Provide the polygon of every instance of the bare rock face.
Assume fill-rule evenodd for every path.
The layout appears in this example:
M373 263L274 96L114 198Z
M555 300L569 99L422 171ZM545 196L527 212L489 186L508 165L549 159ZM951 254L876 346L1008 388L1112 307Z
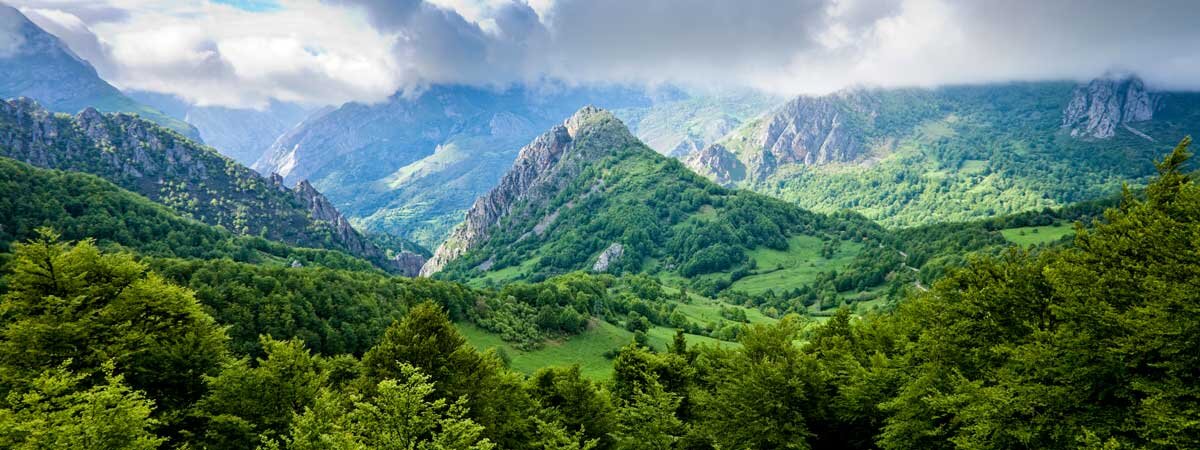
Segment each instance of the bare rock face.
M770 116L758 136L756 144L762 150L750 156L748 163L755 178L760 179L774 172L780 165L791 164L816 165L850 161L861 155L864 150L864 144L847 125L848 115L853 112L853 108L862 106L855 103L853 92L819 97L802 96L790 101Z
M591 269L595 272L605 272L609 271L610 267L620 261L624 254L624 248L622 244L614 242L600 254L596 262Z
M393 256L392 260L396 267L397 273L403 276L410 277L418 276L422 267L426 261L425 257L416 253L407 251L403 251Z
M465 220L455 228L451 235L434 253L421 270L421 276L430 276L442 270L446 265L484 242L489 236L489 230L510 213L515 205L522 202L542 201L551 197L558 187L557 183L569 177L560 176L573 169L573 165L559 163L566 159L591 157L591 155L576 155L574 142L583 126L594 121L613 117L610 113L588 105L561 124L556 126L521 149L511 168L491 191L477 199L467 213ZM614 147L622 145L619 141Z
M692 154L684 160L684 164L694 171L709 178L720 185L728 187L746 178L746 167L736 156L721 144L714 144Z
M1150 120L1160 105L1161 96L1147 90L1141 80L1137 78L1114 79L1110 78L1094 79L1086 85L1077 87L1074 91L1071 100L1063 111L1062 128L1069 129L1072 136L1105 139L1114 136L1118 126L1128 123Z

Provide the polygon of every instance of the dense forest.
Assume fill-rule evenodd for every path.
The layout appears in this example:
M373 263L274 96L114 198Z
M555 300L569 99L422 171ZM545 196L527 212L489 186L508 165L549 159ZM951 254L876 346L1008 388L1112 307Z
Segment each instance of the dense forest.
M615 309L614 291L650 315L663 287L642 278L572 276L492 291L474 291L453 283L374 278L325 267L284 267L139 256L119 247L100 248L90 239L68 241L46 228L14 245L5 269L0 327L0 444L4 448L282 448L513 449L1103 448L1194 448L1200 445L1200 391L1195 368L1200 366L1200 185L1185 171L1187 139L1157 165L1159 175L1141 192L1128 191L1088 227L1078 227L1071 245L1018 249L970 258L924 291L912 290L892 313L857 316L844 307L820 325L793 314L773 323L743 326L735 345L688 345L682 330L666 349L632 342L614 355L612 378L592 381L573 367L547 367L527 377L507 368L504 355L472 348L451 321L470 318L502 330L504 319L479 313L499 310L487 297L498 294L514 300L503 305L565 306L579 316L595 314L588 306ZM537 321L539 333L568 332L580 318L562 314ZM254 314L282 309L294 313L274 316L283 326L243 328ZM358 299L339 320L323 320L329 300Z

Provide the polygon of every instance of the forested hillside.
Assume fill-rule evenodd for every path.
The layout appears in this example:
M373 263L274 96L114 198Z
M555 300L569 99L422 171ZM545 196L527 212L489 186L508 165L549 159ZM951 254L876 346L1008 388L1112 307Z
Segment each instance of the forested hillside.
M278 180L269 180L206 147L197 144L175 133L133 116L122 114L102 114L90 108L73 117L51 113L29 100L0 101L0 155L42 167L91 173L167 206L183 216L221 227L239 235L256 236L301 246L334 249L357 255L389 270L402 271L387 255L355 230L322 195L306 183L301 183L295 190L284 188Z
M355 318L347 333L300 335L302 340L230 338L222 324L245 324L241 302L212 302L222 291L205 292L216 279L265 291L292 275L231 277L238 264L140 262L127 254L101 251L89 242L67 244L48 232L16 247L5 273L4 311L0 320L0 441L4 446L134 448L437 448L504 449L863 448L1194 448L1200 444L1195 367L1200 366L1200 258L1200 186L1186 172L1187 140L1156 166L1159 173L1142 193L1128 192L1089 229L1080 227L1072 245L977 258L902 303L894 313L856 317L846 307L818 326L798 316L741 328L737 346L689 345L683 333L663 348L631 343L612 356L612 378L596 382L583 376L578 368L545 368L528 377L507 369L504 354L475 351L450 320L464 310L484 310L465 288L437 281L398 282L383 295L407 312L384 330ZM320 285L364 289L364 282L326 276ZM540 302L554 297L544 293L531 296ZM441 307L424 299L447 300Z

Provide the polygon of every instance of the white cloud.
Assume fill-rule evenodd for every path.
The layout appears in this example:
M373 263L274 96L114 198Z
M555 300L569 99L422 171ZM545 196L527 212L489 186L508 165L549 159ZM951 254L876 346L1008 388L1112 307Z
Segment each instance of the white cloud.
M94 63L104 76L122 87L169 92L202 104L261 107L269 98L331 105L349 100L377 101L399 90L437 83L496 85L525 81L676 83L703 86L747 86L786 94L826 92L849 85L928 85L1012 80L1089 78L1111 69L1133 70L1160 87L1200 89L1200 80L1192 76L1200 67L1200 10L1191 0L1155 0L1146 2L1069 0L740 0L281 0L278 11L250 12L205 1L129 0L17 0L16 4Z

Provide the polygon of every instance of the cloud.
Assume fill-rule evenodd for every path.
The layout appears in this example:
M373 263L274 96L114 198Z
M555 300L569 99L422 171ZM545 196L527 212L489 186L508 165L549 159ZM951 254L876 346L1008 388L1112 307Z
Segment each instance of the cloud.
M263 105L271 99L333 104L351 100L377 101L400 89L417 89L436 82L492 85L549 80L568 83L633 83L756 88L784 94L827 92L852 85L921 86L1015 80L1086 79L1113 70L1136 72L1158 87L1200 90L1200 38L1200 11L1191 0L1009 0L1003 1L919 0L347 0L280 0L268 8L244 8L204 1L106 0L80 3L63 0L16 0L20 7L94 63L105 77L121 86L176 94L198 103L230 106Z
M197 105L264 108L272 99L316 105L338 104L349 101L377 101L395 93L404 77L398 71L390 46L393 38L378 33L365 16L313 0L286 0L269 3L279 8L261 8L262 2L170 2L154 0L101 0L84 4L43 0L14 0L15 5L40 26L64 40L79 55L93 64L104 78L121 88L174 94ZM92 24L82 17L89 14L99 19ZM98 14L108 10L118 10L123 14Z

